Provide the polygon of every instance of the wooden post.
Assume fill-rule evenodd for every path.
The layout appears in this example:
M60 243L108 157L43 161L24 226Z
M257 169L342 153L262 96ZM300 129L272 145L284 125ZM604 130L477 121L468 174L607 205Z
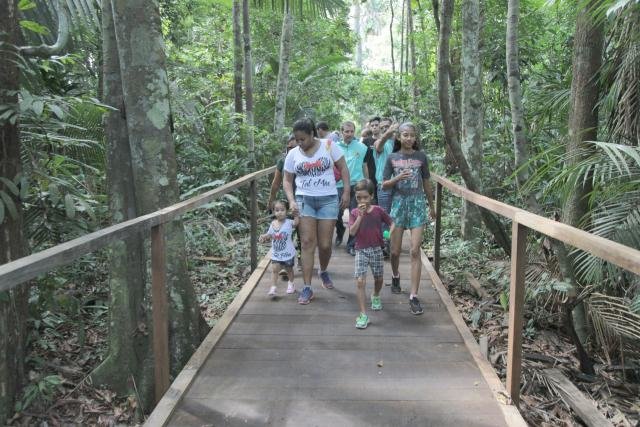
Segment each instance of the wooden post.
M153 331L153 347L155 366L154 365L155 388L155 399L156 403L160 400L170 385L169 378L169 353L168 330L168 313L166 280L165 224L161 223L151 228L151 257L152 279L152 309Z
M251 216L250 223L251 230L250 231L250 253L251 271L255 270L258 262L257 257L257 240L258 236L257 225L257 189L256 180L252 179L250 183L250 192L249 190Z
M441 225L442 201L442 184L438 182L436 184L436 198L435 196L436 210L435 228L434 235L434 269L439 276L440 256Z
M511 396L514 405L518 406L519 402L520 383L521 377L523 316L525 291L526 246L527 228L513 220L512 232L511 270L510 283L509 320L507 362L507 390Z

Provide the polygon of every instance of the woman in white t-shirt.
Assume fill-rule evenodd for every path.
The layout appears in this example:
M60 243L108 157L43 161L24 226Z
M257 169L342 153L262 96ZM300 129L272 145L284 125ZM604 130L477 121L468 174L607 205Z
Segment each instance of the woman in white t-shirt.
M316 245L318 248L320 265L319 274L324 288L332 290L333 284L326 270L331 257L332 236L339 207L343 209L349 206L349 191L343 194L342 200L338 200L333 164L341 171L341 177L345 182L349 182L349 172L341 149L329 140L318 139L314 122L310 119L301 119L294 123L293 130L298 146L289 151L285 159L284 168L284 188L293 216L300 216L299 231L302 242L302 262L304 283L298 299L299 304L308 304L313 298L311 283ZM295 195L293 189L294 178L296 186Z

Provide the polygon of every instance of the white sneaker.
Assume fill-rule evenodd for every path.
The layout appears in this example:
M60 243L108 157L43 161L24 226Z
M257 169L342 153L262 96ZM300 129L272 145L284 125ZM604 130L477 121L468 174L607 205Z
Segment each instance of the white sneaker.
M295 293L295 284L293 283L289 283L287 287L287 291L286 292L287 294L291 294Z
M269 291L267 296L274 297L277 295L277 290L276 286L271 286Z

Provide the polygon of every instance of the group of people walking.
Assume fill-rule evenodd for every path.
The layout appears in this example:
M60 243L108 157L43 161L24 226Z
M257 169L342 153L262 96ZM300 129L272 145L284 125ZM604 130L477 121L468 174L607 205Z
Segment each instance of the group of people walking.
M355 325L362 330L368 326L369 318L366 312L366 276L370 268L374 279L374 288L371 298L371 310L383 310L380 295L383 284L384 260L389 255L392 273L391 293L401 293L399 267L402 238L405 230L410 230L411 287L409 293L410 312L417 315L424 313L418 298L421 269L420 249L423 231L429 217L435 218L432 190L427 156L419 147L416 126L409 122L398 125L387 118L374 117L368 122L367 131L370 135L361 141L355 137L355 124L348 121L342 123L339 136L330 133L326 123L319 122L317 127L311 119L302 119L294 122L292 135L287 142L287 154L283 161L278 163L269 201L274 217L268 231L260 237L261 242L272 241L273 282L268 295L277 296L278 272L284 267L288 275L287 294L295 293L293 266L296 255L292 232L296 229L301 242L300 258L303 284L297 302L306 306L314 299L312 281L316 248L318 250L319 266L318 275L325 290L334 288L328 269L332 253L332 241L335 229L337 247L342 243L346 229L342 220L343 209L349 209L349 233L346 245L347 252L355 258L355 274L359 312ZM276 195L282 183L287 200L276 200Z

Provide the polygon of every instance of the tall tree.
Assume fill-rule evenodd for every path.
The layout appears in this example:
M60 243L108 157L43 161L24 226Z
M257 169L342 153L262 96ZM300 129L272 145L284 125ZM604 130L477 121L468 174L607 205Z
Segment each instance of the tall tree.
M519 18L520 0L508 0L507 19L506 44L507 78L509 98L511 108L512 128L512 132L515 160L515 167L518 171L516 175L518 187L521 187L526 182L528 175L525 164L528 162L527 144L525 131L524 112L522 101L522 93L519 62L518 34Z
M293 24L293 17L289 7L288 0L285 5L282 28L279 57L279 64L276 89L275 116L274 123L274 132L279 135L284 128L286 108L287 91L289 79L289 66L292 42Z
M440 10L440 24L438 58L438 93L439 103L445 137L446 142L455 158L461 174L467 187L472 191L482 193L480 179L474 175L467 162L462 151L451 113L449 92L450 86L449 80L450 66L449 59L450 51L449 46L451 34L451 25L453 14L453 0L442 0ZM497 244L508 254L510 253L510 242L501 224L492 213L484 209L480 209L481 216L485 225L495 238Z
M598 140L598 107L599 93L598 74L602 63L603 41L602 21L595 17L598 1L592 0L587 4L579 3L580 7L577 17L573 48L573 63L571 93L571 104L569 122L569 137L567 148L568 167L572 167L591 153L588 141ZM579 181L564 203L562 217L563 222L577 227L584 226L589 209L588 198L593 189L591 176ZM574 325L579 342L584 342L587 336L586 319L583 305L575 303L574 314L570 307L567 311L568 318L567 327ZM582 353L577 339L573 339L578 347L582 370L591 372L593 368L587 357ZM572 314L576 319L571 320ZM570 255L570 265L572 260Z
M255 166L254 125L253 96L253 64L251 44L250 19L250 9L248 0L242 0L242 7L243 28L244 64L245 101L246 123L248 131L247 139L251 168Z
M18 125L19 56L17 46L19 38L18 15L18 0L0 0L0 68L0 105L8 107L12 115L0 119L0 190L12 200L8 202L0 200L1 210L3 214L0 220L0 265L27 255L27 244L23 230L22 206L20 199L15 193L15 185L9 185L21 174L20 140ZM0 292L0 425L4 425L13 413L15 400L21 386L24 369L28 291L26 284L9 291Z
M480 0L464 0L462 4L462 112L462 136L461 147L466 159L473 174L481 179L482 159L482 143L484 111L482 87L482 63L480 54L481 34L481 12ZM472 203L464 202L461 217L462 235L463 239L470 239L476 235L474 231L480 224L480 219L476 208Z
M242 5L241 0L233 0L232 13L233 48L234 70L234 112L238 115L237 120L241 120L240 116L243 112L243 94L242 85L243 81L242 77L243 69L243 58L242 35L241 19L242 9Z
M149 408L153 401L153 362L149 339L139 325L149 325L150 313L145 305L146 261L143 243L145 238L140 232L129 238L112 244L109 250L110 265L109 284L110 288L109 315L110 319L109 348L107 356L91 375L94 384L107 384L120 395L140 395L142 408ZM115 108L104 116L104 125L107 150L107 183L112 224L138 217L139 213L136 198L135 184L123 94L122 83L111 0L102 0L103 69L104 103Z
M173 204L179 200L179 193L176 174L176 160L170 125L170 112L169 91L165 63L166 62L158 3L154 1L136 0L112 0L113 12L124 101L136 202L137 213L143 215ZM187 274L184 233L181 221L173 221L166 225L167 281L169 298L171 371L175 374L179 371L200 343L204 322L200 314L194 291Z

